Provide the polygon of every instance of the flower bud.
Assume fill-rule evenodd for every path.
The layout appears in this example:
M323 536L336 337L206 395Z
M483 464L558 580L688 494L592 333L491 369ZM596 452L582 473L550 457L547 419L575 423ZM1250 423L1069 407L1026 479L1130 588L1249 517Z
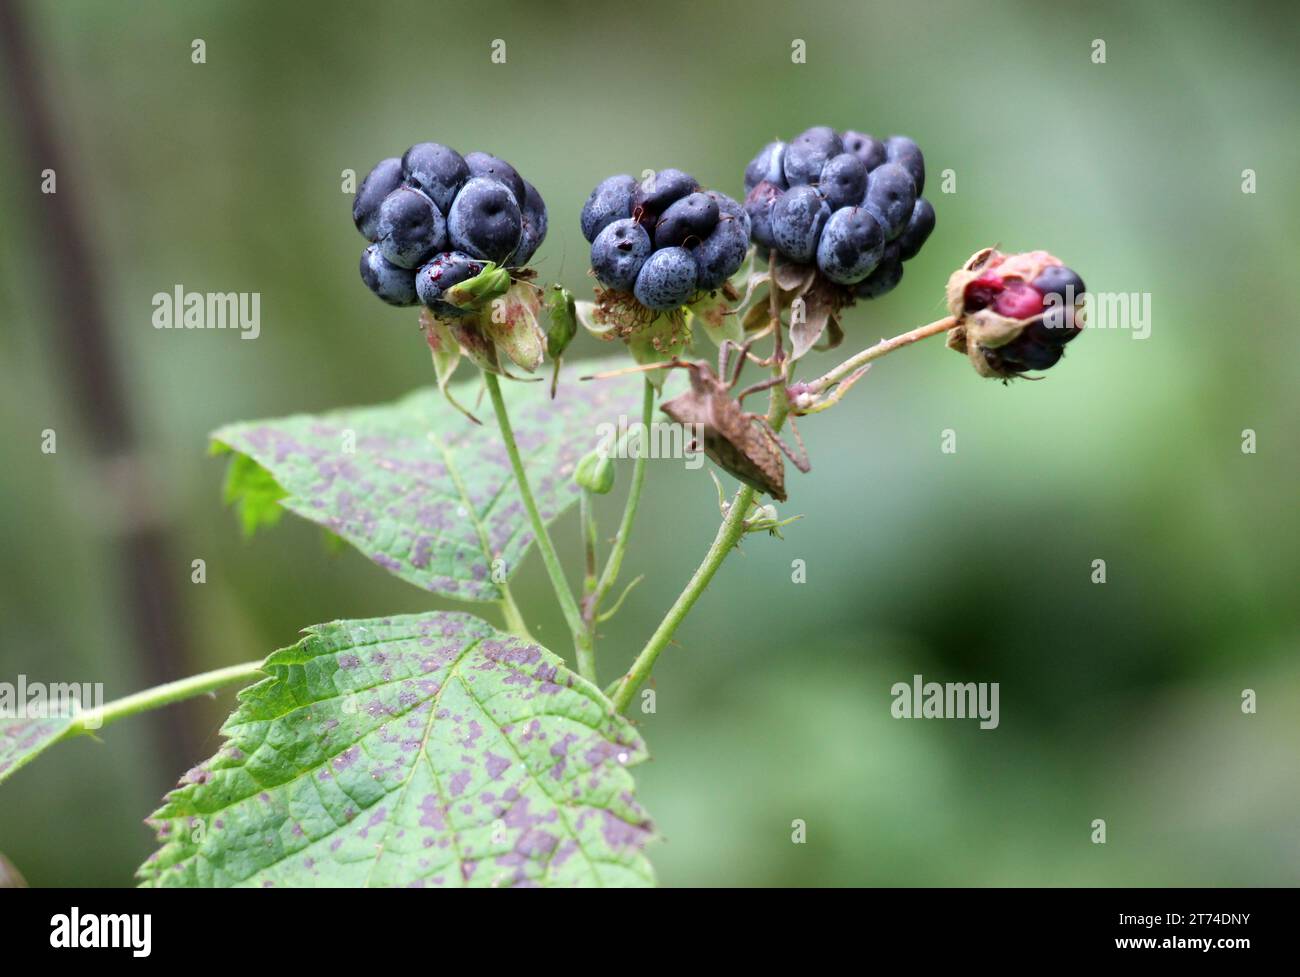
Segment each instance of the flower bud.
M595 494L608 494L613 488L615 481L615 467L613 461L600 449L593 449L578 462L574 475L574 481L583 488Z
M1060 361L1065 347L1084 327L1084 284L1081 278L1048 251L1036 251L1007 255L988 247L975 254L948 279L947 303L958 324L948 332L948 346L968 356L977 372L986 377L1006 379L1021 375L1028 370L1046 370Z

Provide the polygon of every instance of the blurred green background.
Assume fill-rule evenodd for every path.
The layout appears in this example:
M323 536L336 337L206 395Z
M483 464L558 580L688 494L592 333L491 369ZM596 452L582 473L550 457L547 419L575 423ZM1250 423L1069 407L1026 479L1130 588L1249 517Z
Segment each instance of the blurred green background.
M657 714L640 718L655 759L638 770L641 796L665 837L651 853L664 884L1219 885L1294 884L1300 876L1300 664L1297 660L1296 269L1299 256L1297 9L1292 4L774 3L589 4L148 2L70 2L18 4L64 156L58 178L89 234L93 279L44 230L49 205L13 99L0 99L0 296L4 473L0 481L0 679L103 681L111 698L152 680L259 657L318 621L424 610L437 603L351 552L329 556L315 527L292 520L245 543L219 495L224 462L205 457L206 433L227 421L388 400L432 378L410 311L383 308L357 281L358 238L339 177L426 138L502 154L542 190L552 215L540 273L590 294L577 213L592 185L611 173L673 165L738 196L744 164L765 141L817 124L912 135L925 149L938 228L896 292L849 314L849 343L857 347L939 316L946 275L981 245L1052 249L1098 290L1151 293L1152 335L1090 330L1042 383L992 384L935 339L882 361L839 408L802 425L815 468L792 481L785 541L754 535L724 568L657 668ZM122 885L152 847L143 819L186 766L214 752L232 693L122 723L53 751L0 789L0 847L33 884ZM626 574L648 576L602 639L602 674L611 678L639 647L707 547L719 515L706 474L655 462ZM52 322L53 291L104 307L136 437L139 490L116 480L77 404L66 339ZM164 538L157 589L176 615L174 652L148 663L134 634L113 493L122 486ZM175 287L261 292L262 337L152 329L150 296ZM889 687L918 673L928 680L1000 682L1001 727L891 719ZM539 559L530 554L516 591L539 638L565 647ZM577 521L569 514L556 529L576 570ZM42 429L58 430L58 455L39 453ZM1092 819L1107 820L1108 844L1090 843ZM1241 714L1244 688L1258 691L1259 714ZM192 559L207 560L207 584L190 584ZM1107 560L1108 583L1090 583L1092 560ZM807 41L807 64L791 64L792 39ZM507 41L507 63L490 63L492 39ZM792 820L807 822L807 844L790 843ZM206 41L207 64L191 64L192 39ZM957 453L940 453L941 431L957 432ZM1258 193L1242 193L1242 170L1257 171ZM807 583L791 583L793 559L807 561ZM1240 450L1245 428L1257 431L1258 453ZM622 497L600 510L611 532ZM1093 39L1106 41L1106 63L1092 63ZM958 192L939 192L947 168Z

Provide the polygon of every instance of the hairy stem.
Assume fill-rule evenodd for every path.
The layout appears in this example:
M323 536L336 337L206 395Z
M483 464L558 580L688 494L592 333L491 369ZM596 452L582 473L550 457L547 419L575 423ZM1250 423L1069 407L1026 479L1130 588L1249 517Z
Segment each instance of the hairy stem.
M114 721L207 693L235 682L263 677L262 661L258 660L202 673L135 693L80 713L75 724L62 737L67 738L96 730Z
M537 507L509 419L507 410L496 374L483 370L484 378L521 497L528 515L537 545L574 642L577 662L581 675L595 682L594 650L580 610L565 578L562 566L544 521Z

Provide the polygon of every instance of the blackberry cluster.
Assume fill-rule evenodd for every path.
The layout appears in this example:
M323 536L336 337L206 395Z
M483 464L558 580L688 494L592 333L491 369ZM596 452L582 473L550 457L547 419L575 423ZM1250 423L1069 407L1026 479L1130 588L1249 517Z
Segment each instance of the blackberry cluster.
M1080 334L1084 325L1084 283L1079 275L1045 250L1006 255L992 248L977 253L949 282L949 307L961 324L948 344L968 354L978 370L984 375L1006 379L1030 370L1049 370L1062 358L1065 346Z
M746 168L746 210L750 218L754 242L800 265L815 263L824 278L851 289L858 298L871 299L891 291L902 280L902 263L917 255L934 227L936 213L922 195L925 179L924 156L915 142L901 135L882 140L855 131L836 132L827 126L811 127L788 144L778 141L767 144Z
M638 182L627 174L608 177L595 188L581 211L581 230L591 245L591 268L603 287L618 292L631 292L639 304L655 311L675 310L699 292L717 289L741 267L750 244L750 220L740 203L717 191L703 190L694 178L678 169L663 169Z
M395 306L410 306L419 301L441 315L460 315L463 311L441 299L446 289L481 274L488 262L511 268L524 267L546 237L547 211L540 194L506 160L476 151L465 156L444 145L428 142L412 146L399 158L387 158L376 165L364 180L353 203L353 222L370 244L361 255L361 279L382 300Z

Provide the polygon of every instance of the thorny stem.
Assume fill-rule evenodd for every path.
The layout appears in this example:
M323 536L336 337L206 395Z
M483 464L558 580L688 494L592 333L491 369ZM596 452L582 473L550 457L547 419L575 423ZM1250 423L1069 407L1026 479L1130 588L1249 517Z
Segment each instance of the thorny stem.
M482 371L521 497L529 517L537 545L574 642L579 673L595 682L594 650L580 611L564 575L563 569L544 521L537 507L512 429L497 377L489 371Z
M91 732L117 720L201 695L238 681L265 677L262 668L262 660L257 660L202 673L144 690L79 713L73 725L62 735L64 739Z

